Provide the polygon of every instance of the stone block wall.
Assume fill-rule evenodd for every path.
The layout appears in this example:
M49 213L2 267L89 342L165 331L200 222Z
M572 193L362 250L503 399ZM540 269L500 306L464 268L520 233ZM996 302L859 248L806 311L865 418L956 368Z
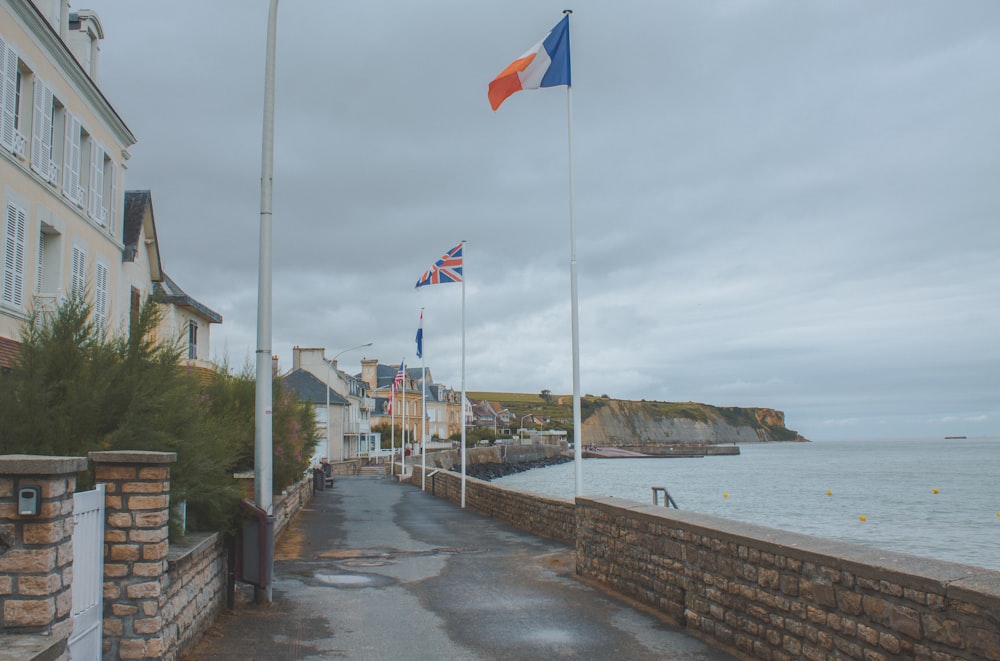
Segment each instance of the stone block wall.
M172 543L167 556L168 569L163 581L163 636L169 659L175 658L177 652L207 629L224 603L226 592L227 556L223 535L219 533L189 533L176 543Z
M83 458L6 455L0 458L0 632L4 637L0 650L0 658L13 653L19 658L67 659L66 640L72 629L73 498L77 473L87 467ZM38 514L20 515L18 507L18 491L26 486L39 489Z
M116 451L90 453L96 482L104 485L105 510L104 533L104 659L153 659L171 661L212 622L224 600L228 570L227 553L221 533L189 534L171 547L168 539L170 466L177 457L172 453ZM76 474L88 467L86 458L5 455L0 460L0 661L68 661L67 639L72 629L73 547L73 517ZM277 535L313 496L311 476L289 487L274 503ZM22 487L38 487L40 506L38 515L19 515L16 494Z
M780 661L842 659L881 661L899 658L947 661L962 659L1000 659L1000 572L874 549L615 498L577 498L577 573L612 590L663 612L701 636L752 658Z
M331 462L331 474L343 476L358 475L361 466L367 463L367 460L362 458L356 458L335 462Z
M293 484L284 490L279 498L275 498L273 503L274 517L275 515L274 535L276 539L302 507L312 499L314 493L313 486L313 478L311 472L308 476Z
M105 616L103 629L105 657L113 659L161 659L167 654L163 633L163 580L167 567L169 512L170 466L176 459L176 453L150 452L93 452L88 455L94 464L95 482L105 484L106 494L104 589Z
M559 540L574 545L576 538L575 504L568 500L546 497L501 487L488 482L466 476L466 507L504 522L514 527L540 536ZM425 482L426 490L457 504L461 503L461 475L443 469L431 476L433 470L428 466L428 476ZM411 482L419 487L421 483L422 467L417 463L413 468Z

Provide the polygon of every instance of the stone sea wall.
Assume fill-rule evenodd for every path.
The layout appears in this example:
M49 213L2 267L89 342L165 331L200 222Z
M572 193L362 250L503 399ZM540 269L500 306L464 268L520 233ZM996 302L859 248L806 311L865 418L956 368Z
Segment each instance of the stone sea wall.
M981 659L1000 661L1000 572L875 549L616 498L577 498L575 502L516 491L472 478L466 478L466 507L528 532L575 544L577 573L585 579L664 614L698 636L745 657L771 661L857 659L868 661L907 659L934 661ZM426 490L459 504L461 476L442 470L427 479ZM420 485L420 466L414 466L413 483Z
M552 538L570 544L575 543L576 535L575 505L570 500L547 497L502 487L471 477L466 477L466 508L497 519L512 526L543 537ZM439 497L446 498L457 505L461 505L461 476L457 473L428 466L428 473L425 484L426 490ZM422 485L422 467L418 464L413 467L411 482L417 485Z

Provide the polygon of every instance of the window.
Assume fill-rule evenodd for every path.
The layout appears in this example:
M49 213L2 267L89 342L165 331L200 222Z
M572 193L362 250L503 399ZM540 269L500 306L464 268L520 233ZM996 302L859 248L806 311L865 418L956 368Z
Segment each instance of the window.
M103 338L107 330L108 316L108 266L99 262L95 266L95 291L93 316L98 336Z
M9 202L6 204L5 223L4 261L2 299L3 303L23 309L24 266L26 213L25 209Z
M0 144L23 160L26 156L26 139L20 131L21 88L23 81L23 75L19 65L19 59L16 52L0 38Z
M61 235L49 225L43 224L39 233L39 243L36 284L35 290L36 294L56 295L60 290L61 254Z
M197 349L198 333L198 324L193 320L189 322L188 331L188 359L197 359L198 355Z
M86 251L78 246L74 246L72 254L71 288L70 292L72 296L82 299L86 294L86 288L87 284L86 277Z
M135 329L140 317L141 309L141 296L139 290L135 287L131 287L130 300L130 310L129 327L131 333L133 329Z

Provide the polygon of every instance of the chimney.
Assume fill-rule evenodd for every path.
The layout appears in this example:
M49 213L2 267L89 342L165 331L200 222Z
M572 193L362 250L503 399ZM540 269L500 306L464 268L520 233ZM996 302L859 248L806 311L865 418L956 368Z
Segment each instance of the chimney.
M49 23L54 30L58 33L61 39L66 40L69 8L69 0L33 0L38 10Z
M88 9L82 9L76 12L69 13L68 22L68 34L65 40L71 51L91 79L96 83L98 78L99 41L104 38L103 28L95 12Z
M272 355L272 375L277 375L279 371L279 356L275 354L276 355Z
M297 345L293 347L293 360L292 369L293 371L301 369L301 348Z
M361 361L362 367L362 375L361 380L368 384L369 390L374 390L378 387L377 378L377 373L378 359L364 359Z

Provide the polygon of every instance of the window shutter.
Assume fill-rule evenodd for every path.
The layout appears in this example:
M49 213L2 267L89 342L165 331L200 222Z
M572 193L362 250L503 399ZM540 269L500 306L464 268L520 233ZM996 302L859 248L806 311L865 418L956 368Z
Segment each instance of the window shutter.
M9 48L4 41L0 38L0 79L0 145L9 150L14 150L15 140L17 81L18 58L16 52Z
M107 329L108 309L108 302L107 298L108 290L108 267L102 263L98 262L95 269L95 293L94 320L99 336L103 338Z
M86 292L86 254L81 248L74 246L72 257L71 290L73 296L82 298Z
M81 125L78 119L66 110L65 115L65 137L63 178L63 187L64 193L70 200L78 201L77 192L79 187L81 156Z
M25 210L8 203L6 210L6 232L4 252L4 263L3 302L18 307L23 307L23 292L26 214Z
M91 139L90 158L89 189L88 203L90 216L100 224L104 224L102 217L103 204L104 174L103 170L104 162L104 152L102 147L95 141Z
M52 91L39 78L35 78L35 115L31 125L31 167L47 181L49 177L49 163L52 159Z
M38 294L43 291L43 276L44 272L43 268L45 256L45 238L44 233L39 232L38 239L38 254L36 276L36 282L35 293Z
M105 200L105 204L107 211L107 231L114 236L116 231L116 220L117 184L117 165L114 161L110 161L110 166L108 175L110 176L109 195L109 199Z

